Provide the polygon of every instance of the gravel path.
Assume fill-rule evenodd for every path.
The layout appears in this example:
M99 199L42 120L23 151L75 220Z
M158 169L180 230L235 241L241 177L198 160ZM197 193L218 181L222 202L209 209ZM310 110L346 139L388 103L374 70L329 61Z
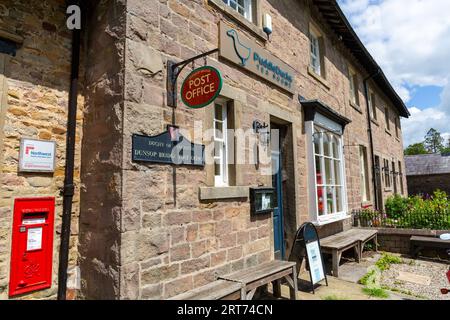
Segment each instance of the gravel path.
M381 284L388 287L403 291L404 293L409 292L414 296L432 300L450 300L450 294L446 295L442 295L440 291L441 288L450 288L450 285L445 274L449 268L449 264L417 260L407 259L403 258L404 263L391 265L390 269L385 271L382 273ZM422 276L430 277L431 281L430 285L426 285L396 280L400 272L407 272Z

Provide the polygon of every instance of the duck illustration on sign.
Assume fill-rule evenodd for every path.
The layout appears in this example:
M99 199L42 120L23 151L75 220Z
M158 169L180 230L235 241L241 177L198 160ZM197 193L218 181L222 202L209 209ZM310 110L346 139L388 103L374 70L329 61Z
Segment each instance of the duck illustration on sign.
M250 58L251 50L250 48L246 46L240 41L238 33L233 29L231 29L227 31L227 35L233 39L234 46L236 53L242 62L241 61L241 66L246 66L246 64L249 58Z

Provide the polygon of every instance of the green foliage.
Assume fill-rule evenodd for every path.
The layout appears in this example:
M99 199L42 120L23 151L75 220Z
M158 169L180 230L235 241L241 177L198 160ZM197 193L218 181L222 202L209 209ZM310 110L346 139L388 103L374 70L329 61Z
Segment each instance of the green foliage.
M405 155L417 155L428 154L428 152L425 147L424 144L425 143L415 143L417 144L413 144L407 147L404 152Z
M397 194L395 195L390 197L386 200L385 209L386 207L386 212L389 213L389 218L393 219L397 219L399 218L407 211L408 207L408 199Z
M365 209L358 214L359 222L362 227L385 227L402 228L421 229L444 230L450 229L450 201L448 196L444 191L437 190L430 196L412 196L408 198L404 198L399 195L389 197L386 201L384 214L373 210Z
M441 151L444 147L443 142L444 144L444 140L439 132L433 128L431 128L425 137L424 145L428 152L433 153L437 153Z
M387 253L383 253L382 257L377 261L375 265L382 271L388 270L390 268L391 264L399 264L403 263L402 259L398 257Z
M376 272L375 270L371 270L357 282L365 286L372 284L373 284L375 276L376 276Z
M386 299L390 296L389 295L384 289L380 288L363 288L363 292L369 296L374 297L385 299Z
M335 295L330 295L320 298L323 300L330 300L328 301L335 300L348 300L347 298L339 297Z

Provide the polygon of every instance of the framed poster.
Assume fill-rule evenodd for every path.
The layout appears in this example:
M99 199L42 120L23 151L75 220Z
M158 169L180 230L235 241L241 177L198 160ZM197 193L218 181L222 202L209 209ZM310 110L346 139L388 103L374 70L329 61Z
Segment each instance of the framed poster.
M40 172L51 173L55 171L56 141L39 140L24 138L22 138L20 143L19 162L19 172Z
M311 274L311 280L313 285L316 284L325 279L321 254L318 241L314 241L306 244L307 255Z

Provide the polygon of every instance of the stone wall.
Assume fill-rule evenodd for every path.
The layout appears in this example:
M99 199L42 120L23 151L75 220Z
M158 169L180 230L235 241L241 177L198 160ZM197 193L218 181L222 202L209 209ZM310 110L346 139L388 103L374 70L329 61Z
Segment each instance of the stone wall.
M116 299L120 297L120 271L121 246L123 182L122 161L124 104L123 102L124 86L125 26L125 1L111 0L93 4L89 11L86 38L85 91L86 101L83 134L85 138L82 145L82 171L81 176L83 183L81 195L80 236L79 246L81 277L81 298L94 299Z
M449 231L424 230L414 229L397 229L381 228L377 228L378 232L378 249L381 251L385 251L395 253L406 254L406 255L410 254L411 245L410 240L411 236L415 236L436 237ZM426 257L437 258L449 258L445 250L438 250L430 248L425 248L420 254Z
M428 194L432 194L438 189L444 191L448 194L450 194L450 174L438 174L440 175L414 176L407 176L407 182L409 195Z
M1 110L4 114L4 125L0 127L3 148L0 151L2 158L0 167L0 299L8 298L8 290L11 244L10 242L14 199L18 197L32 197L51 196L56 198L52 288L21 297L28 299L50 298L55 296L56 290L62 207L62 199L60 192L63 186L65 159L68 94L70 74L71 34L65 26L65 2L61 0L36 1L16 0L3 0L0 7L0 29L23 39L23 44L18 48L16 57L0 57L5 63L0 75L0 83L4 75L3 87L7 95L6 104L2 104ZM18 173L19 146L21 137L56 141L57 146L56 157L56 171L52 174ZM77 262L80 167L80 153L81 129L83 118L83 99L80 95L77 117L77 126L75 168L75 176L76 190L74 198L72 230L70 244L69 266L74 267Z

